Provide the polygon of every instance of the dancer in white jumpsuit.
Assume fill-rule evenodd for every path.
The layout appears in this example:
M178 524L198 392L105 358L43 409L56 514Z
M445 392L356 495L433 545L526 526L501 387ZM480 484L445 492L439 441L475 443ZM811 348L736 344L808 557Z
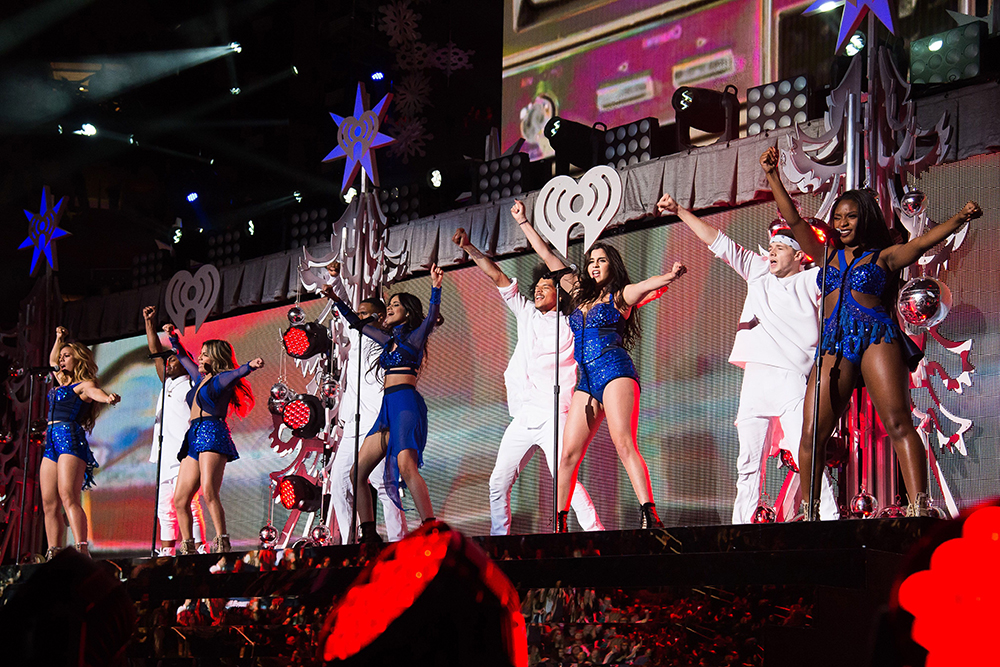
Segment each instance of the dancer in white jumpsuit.
M383 384L370 367L382 349L374 341L359 334L356 329L348 329L349 348L338 420L343 433L331 467L331 500L342 544L347 544L350 537L353 497L354 492L350 472L354 464L355 438L355 416L357 408L357 379L359 356L361 365L361 387L359 447L375 422L382 404ZM371 473L369 480L376 490L382 506L388 541L399 541L407 534L405 513L394 504L385 492L383 477L384 459ZM335 263L326 268L334 281L322 291L328 296L335 296L346 303L350 302L339 275L339 265ZM378 298L361 301L357 311L361 318L374 317L381 319L385 314L385 306Z
M770 240L767 257L747 250L679 204L666 193L657 204L658 212L677 215L715 255L735 270L747 283L747 294L729 362L745 369L736 424L740 446L737 464L737 491L732 520L734 524L751 523L760 497L761 468L766 457L780 449L788 450L797 464L807 380L812 366L818 338L817 312L819 293L816 283L817 268L803 270L804 254L793 236L779 232ZM824 521L840 518L831 477L827 470L823 480L820 497L820 516Z
M157 373L161 380L166 372L165 397L162 387L156 402L155 420L149 462L154 463L160 460L157 516L160 524L161 556L175 556L176 542L180 535L176 512L173 501L174 491L180 468L180 462L177 457L188 429L191 410L185 397L194 384L176 357L172 355L165 360L158 357L155 361ZM204 516L201 505L201 491L199 487L191 503L193 522L193 536L200 552L204 552L205 530ZM156 306L147 306L143 310L148 349L153 354L164 352L164 348L158 338L155 320ZM159 449L159 435L163 428L163 451L161 459Z
M555 375L555 318L560 316L559 330L560 435L564 427L576 380L576 364L573 354L573 334L564 315L558 314L554 280L540 278L533 287L533 303L519 293L517 281L504 274L497 264L481 253L470 241L464 229L458 228L452 240L466 252L496 285L503 300L516 318L518 336L514 351L504 374L509 411L513 420L506 430L500 444L489 485L491 524L491 535L506 535L510 533L511 516L510 499L514 482L533 456L537 447L545 458L551 474L555 475L555 459L552 455L553 441L553 382ZM581 526L588 531L603 530L592 500L582 485L577 482L571 501L571 506Z

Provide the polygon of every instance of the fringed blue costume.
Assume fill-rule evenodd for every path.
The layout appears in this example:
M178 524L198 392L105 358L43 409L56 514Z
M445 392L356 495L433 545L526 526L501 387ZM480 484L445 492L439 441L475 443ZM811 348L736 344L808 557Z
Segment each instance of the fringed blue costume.
M881 249L865 251L848 264L844 250L840 248L837 252L838 266L827 266L826 295L839 290L837 304L825 321L822 334L822 352L833 355L839 355L859 367L864 352L869 346L883 342L892 342L902 339L903 353L911 370L922 355L902 332L892 317L881 304L871 308L863 306L854 298L852 291L881 298L886 288L888 276L885 270L877 264ZM817 274L817 285L823 289L823 271ZM862 262L870 256L870 261ZM841 269L846 265L846 271Z
M574 356L577 362L579 375L576 390L587 393L603 404L603 392L609 382L620 377L628 377L640 382L632 360L623 346L623 336L626 320L613 302L602 302L593 305L585 316L579 308L569 316L569 323L575 338Z
M49 411L44 458L57 462L60 455L69 454L82 459L86 464L85 476L82 488L86 490L94 485L93 470L99 466L89 446L82 423L89 415L91 410L91 403L82 400L74 389L79 383L55 387L48 392Z
M224 455L229 462L239 459L239 455L225 419L239 379L248 376L252 370L249 364L244 364L238 368L213 375L202 387L201 383L204 377L199 371L197 365L183 347L175 334L170 339L171 345L180 362L194 382L194 386L187 392L186 401L190 407L196 401L204 416L192 420L177 458L181 461L188 456L197 460L201 452L212 452Z
M423 453L427 438L427 406L414 385L400 384L385 389L379 414L368 436L388 430L388 438L384 476L386 493L396 506L402 508L399 492L399 488L404 485L400 478L398 464L398 454L407 449L416 450L418 467L423 467ZM405 325L397 325L390 333L370 324L364 325L360 331L384 348L377 362L386 374L403 374L416 376L422 361L428 336L435 324L440 308L441 288L432 288L427 314L422 323L412 330L407 330ZM335 305L352 327L360 326L361 319L343 301L335 300Z

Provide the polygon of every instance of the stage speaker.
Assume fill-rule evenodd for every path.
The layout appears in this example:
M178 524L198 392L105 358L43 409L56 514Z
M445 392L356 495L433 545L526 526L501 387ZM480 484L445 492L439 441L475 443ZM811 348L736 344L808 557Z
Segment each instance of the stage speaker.
M986 24L978 21L911 42L910 49L910 84L930 84L945 83L977 77L982 72L981 61Z

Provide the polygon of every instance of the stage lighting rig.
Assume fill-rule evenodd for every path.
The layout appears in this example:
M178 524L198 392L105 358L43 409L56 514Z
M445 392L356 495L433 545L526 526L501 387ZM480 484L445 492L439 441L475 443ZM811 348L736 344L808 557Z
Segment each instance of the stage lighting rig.
M476 193L477 202L481 204L517 195L532 189L531 167L528 153L516 153L480 163L477 170Z
M287 240L287 247L291 249L306 246L314 246L329 239L329 233L330 225L327 218L329 212L325 206L315 209L304 210L292 214L286 224Z
M949 83L979 76L982 70L981 61L987 25L978 20L910 43L910 74L909 79L911 84L930 84Z
M217 267L221 267L239 263L241 259L241 233L238 229L209 235L207 239L207 259Z
M721 92L713 90L683 86L675 90L671 100L675 113L675 121L678 147L691 148L690 132L691 128L714 134L721 134L718 142L726 142L738 138L739 114L740 104L736 94L737 90L735 86L729 85Z
M318 485L303 476L297 475L289 475L282 478L278 485L278 493L283 506L289 510L296 510L308 513L317 511L322 503L322 494Z
M98 132L96 127L92 124L88 123L83 123L80 129L74 131L73 133L77 135L91 137L96 136Z
M657 118L649 117L617 127L608 129L602 136L603 154L602 163L612 167L619 168L647 161L661 155L662 148L659 144L658 137L659 124Z
M411 184L379 190L379 202L381 210L390 225L408 222L419 218L421 202L420 195L420 187L416 184Z
M307 322L305 323L291 325L282 336L284 349L289 356L298 359L307 359L322 353L328 353L331 348L331 343L328 330L317 322Z
M281 411L282 421L292 432L297 437L305 439L314 438L324 426L325 414L324 408L319 398L310 394L298 394L293 398L286 402Z
M556 169L557 173L564 174L568 173L570 164L584 170L593 167L597 162L599 144L602 140L603 133L607 130L606 126L599 130L595 127L589 127L584 124L555 116L545 124L543 133L555 151Z
M154 252L137 255L133 257L132 280L132 287L136 288L159 283L167 279L173 273L173 259L169 250L158 250Z
M190 192L186 197L186 198L189 203L193 203L197 200L199 196L197 192Z
M793 78L750 88L747 92L747 136L753 136L765 131L797 125L809 119L812 90L809 79L805 76L798 76Z

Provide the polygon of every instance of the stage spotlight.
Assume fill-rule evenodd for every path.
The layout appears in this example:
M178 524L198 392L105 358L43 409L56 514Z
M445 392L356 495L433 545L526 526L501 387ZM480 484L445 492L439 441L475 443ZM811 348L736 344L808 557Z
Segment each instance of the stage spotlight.
M319 398L310 394L298 394L284 405L281 413L283 422L292 432L297 437L305 439L314 438L319 432L324 424L325 411Z
M850 39L845 48L845 52L847 56L855 56L863 50L865 45L865 39L864 35L861 31L857 31Z
M518 195L527 190L532 189L530 181L530 165L528 153L517 153L481 163L478 168L476 184L476 195L479 203L484 203Z
M207 255L209 262L219 268L239 263L241 259L241 247L240 242L241 232L237 230L231 230L217 233L209 236L206 240L208 248Z
M236 53L241 53L242 49L241 45L237 42L230 42L228 46L228 48L235 52Z
M253 236L255 232L255 227L254 222L251 218L251 220L248 220L247 226L248 230L248 235Z
M323 660L344 665L382 665L397 662L399 655L407 655L409 664L433 664L444 667L470 664L467 656L476 655L476 664L528 667L526 627L517 592L507 577L474 542L440 522L436 521L422 526L401 541L388 545L362 572L329 613L319 637Z
M182 238L182 229L178 228L174 230L172 242L175 244L179 244Z
M597 162L596 158L599 144L604 131L556 116L548 121L543 129L543 133L556 153L556 172L562 174L568 173L570 164L585 170L591 168Z
M229 91L231 95L239 95L241 91L242 90L238 87L232 87Z
M79 130L75 130L73 133L77 135L91 137L97 135L97 129L94 125L89 123L84 123Z
M708 133L721 135L717 142L727 142L738 138L739 114L740 103L736 94L737 90L736 86L728 85L722 92L706 89L683 86L675 90L671 100L675 113L675 121L678 147L691 148L690 132L692 128Z
M441 188L443 181L443 175L440 169L432 169L428 174L428 183L432 188L437 189Z
M302 196L300 191L293 191L292 196L294 198L297 203L301 203L302 199Z
M343 194L342 198L345 203L350 204L357 195L357 190L352 185L347 191L347 192Z
M327 216L328 212L326 208L322 208L292 213L286 225L286 230L288 242L286 246L290 249L308 246L314 246L329 239Z
M187 201L192 203L196 201L198 198L198 193L196 192L191 192L186 197Z
M316 322L308 322L291 326L283 335L283 343L286 353L293 358L302 359L307 359L321 353L325 353L330 350L331 344L327 329Z
M810 115L811 86L808 78L803 75L794 78L751 88L747 90L747 136L753 136L765 131L797 125L809 119Z
M165 281L173 271L173 259L169 250L157 250L157 251L134 256L132 262L133 266L132 273L132 289Z
M385 77L384 73L380 71L376 71L371 74L371 79L374 81L382 81Z
M291 69L293 76L297 76L299 73L299 71L297 67L293 65Z
M976 77L982 72L981 59L985 37L984 23L977 21L938 34L912 41L910 47L910 84L931 84L952 82Z
M658 156L660 147L655 145L659 127L658 119L649 117L621 126L608 129L603 135L603 163L609 166L619 168L647 161Z
M282 505L289 510L296 510L307 513L314 512L321 506L322 498L321 491L317 485L305 477L297 475L290 475L282 478L278 485L278 492Z
M835 9L843 4L843 0L839 1L835 0L831 0L824 3L816 10L819 13L823 13L831 11Z

